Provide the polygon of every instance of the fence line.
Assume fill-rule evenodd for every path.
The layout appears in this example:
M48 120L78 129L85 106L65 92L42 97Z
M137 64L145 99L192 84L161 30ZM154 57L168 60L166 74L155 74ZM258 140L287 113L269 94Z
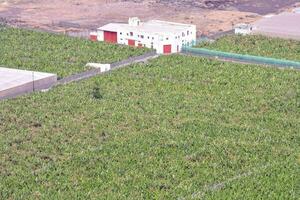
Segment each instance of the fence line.
M186 54L190 54L198 56L209 57L218 58L232 61L236 61L246 63L253 64L270 65L280 67L286 67L284 68L290 67L300 69L300 62L292 61L288 60L271 58L267 57L248 55L246 55L234 53L225 52L201 48L184 47L183 49L183 53Z

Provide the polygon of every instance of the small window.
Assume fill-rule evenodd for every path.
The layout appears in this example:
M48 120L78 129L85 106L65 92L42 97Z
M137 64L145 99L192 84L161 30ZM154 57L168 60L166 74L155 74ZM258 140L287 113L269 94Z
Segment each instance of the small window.
M154 40L154 37L152 37L152 40Z
M185 35L185 33L182 33L182 37L186 36Z
M122 32L120 32L120 35L122 35Z
M127 35L128 36L129 36L128 32Z
M149 39L150 39L149 35L148 38Z
M187 31L187 35L189 35L189 31Z
M169 40L168 36L166 39L167 40Z
M139 36L143 39L144 37L144 35Z
M130 36L133 36L133 32L130 32Z

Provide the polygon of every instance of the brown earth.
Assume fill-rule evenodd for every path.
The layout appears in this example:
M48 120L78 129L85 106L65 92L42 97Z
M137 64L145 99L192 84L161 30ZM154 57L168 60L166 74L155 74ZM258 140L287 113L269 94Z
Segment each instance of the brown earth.
M257 20L260 16L259 14L247 11L252 9L256 4L257 10L261 11L265 8L268 12L271 10L275 12L292 4L295 0L287 0L283 1L279 0L268 0L175 0L83 0L0 0L0 19L8 21L11 25L23 26L43 29L56 31L69 30L89 30L94 29L109 22L126 22L128 17L137 16L144 20L153 19L157 19L197 24L198 32L207 34L231 29L234 24L244 22L251 22Z

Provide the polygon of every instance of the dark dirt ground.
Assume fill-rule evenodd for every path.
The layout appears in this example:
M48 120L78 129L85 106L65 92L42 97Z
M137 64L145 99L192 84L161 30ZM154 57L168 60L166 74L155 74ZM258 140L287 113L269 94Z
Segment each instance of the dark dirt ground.
M292 0L0 0L0 20L16 26L35 28L49 30L57 32L83 32L84 36L88 31L110 22L126 22L129 17L135 16L139 17L143 20L157 19L196 24L200 34L207 34L229 30L237 23L253 22L265 14L279 12L290 7L295 3L300 1Z

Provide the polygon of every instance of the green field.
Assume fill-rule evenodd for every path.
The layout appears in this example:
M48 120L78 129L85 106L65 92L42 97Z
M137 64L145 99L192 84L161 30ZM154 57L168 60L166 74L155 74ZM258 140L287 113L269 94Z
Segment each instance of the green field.
M64 36L21 29L17 29L5 27L0 28L0 66L46 72L56 73L59 77L63 77L86 70L84 66L85 66L87 62L110 63L122 60L131 56L143 54L148 49L140 49L123 46L113 45L100 42L93 42L86 40Z
M0 102L0 199L157 199L299 199L300 134L300 103L300 75L299 71L270 68L212 61L206 59L175 55L161 57L152 61L146 65L135 65L81 82L55 88L46 93L38 93L12 100Z
M289 60L300 61L300 42L298 41L281 39L277 38L271 38L263 36L257 35L249 35L245 36L239 35L229 35L218 39L213 43L203 43L196 46L199 47L217 50L228 52L244 54L262 56Z

